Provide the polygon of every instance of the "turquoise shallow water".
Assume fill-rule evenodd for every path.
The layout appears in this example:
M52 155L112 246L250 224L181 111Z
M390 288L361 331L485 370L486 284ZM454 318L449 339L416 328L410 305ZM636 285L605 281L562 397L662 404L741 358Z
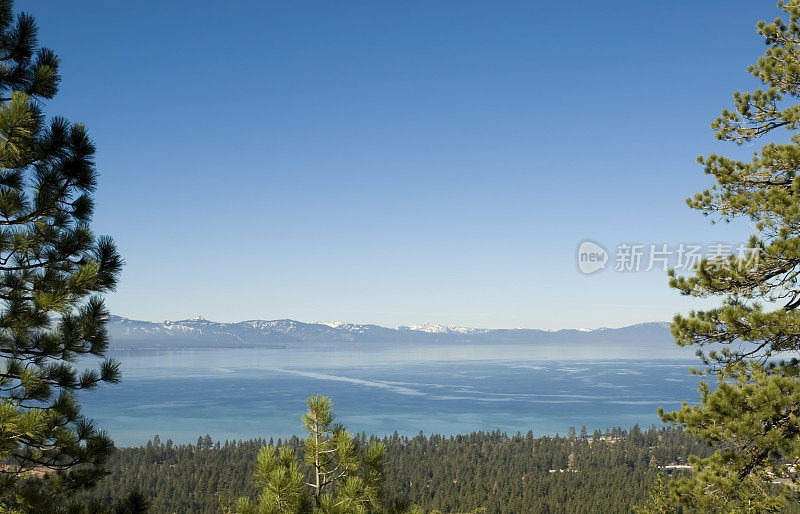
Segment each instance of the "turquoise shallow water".
M687 372L693 360L602 360L602 351L567 351L557 348L456 346L375 348L370 346L319 345L305 348L162 350L112 351L112 356L122 362L123 382L82 394L86 414L108 431L118 445L141 445L154 435L177 442L194 442L199 435L209 434L216 440L286 436L300 432L299 417L304 410L304 399L311 394L322 393L332 397L338 418L353 431L379 434L456 433L498 429L509 432L533 430L536 435L564 433L572 426L586 425L589 431L615 426L658 424L657 407L673 408L697 398L697 378Z

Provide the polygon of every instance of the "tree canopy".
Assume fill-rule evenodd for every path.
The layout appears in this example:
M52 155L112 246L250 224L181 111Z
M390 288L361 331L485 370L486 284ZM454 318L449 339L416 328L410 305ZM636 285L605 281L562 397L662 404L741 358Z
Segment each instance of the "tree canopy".
M705 512L765 512L783 509L791 490L788 484L797 484L797 463L800 458L800 364L797 360L800 342L800 149L800 0L778 3L787 17L758 23L757 30L766 42L766 52L747 70L764 85L750 92L734 92L732 109L725 109L711 125L719 140L752 145L770 136L748 161L713 154L697 159L714 182L712 186L687 200L688 205L717 221L749 220L755 228L746 254L702 260L692 276L681 276L671 271L670 285L687 296L721 298L720 307L675 316L671 330L679 346L695 346L705 365L698 373L715 378L701 384L700 404L687 405L677 412L660 412L664 421L685 425L687 431L711 442L719 449L709 457L691 459L695 473L672 483L673 497L686 507Z
M269 445L261 448L258 453L258 466L255 475L257 485L262 490L257 506L246 497L238 499L235 511L242 514L298 513L323 512L329 514L384 512L383 483L384 477L383 468L386 450L385 445L378 441L372 441L359 450L352 434L347 431L343 425L334 422L335 418L332 401L328 397L316 395L307 399L308 411L302 415L302 425L308 436L303 442L304 470L299 464L293 448L285 446L279 448Z
M117 363L103 359L109 342L106 326L107 313L101 295L114 289L123 263L110 237L97 237L91 229L97 174L94 162L95 148L84 126L59 117L46 117L44 103L56 95L60 81L58 56L49 49L39 46L35 19L24 13L14 16L12 0L0 0L0 360L0 462L0 507L45 511L55 505L54 497L90 485L104 474L103 464L114 448L111 440L81 415L75 392L120 379ZM77 362L84 357L98 357L99 365L83 370Z

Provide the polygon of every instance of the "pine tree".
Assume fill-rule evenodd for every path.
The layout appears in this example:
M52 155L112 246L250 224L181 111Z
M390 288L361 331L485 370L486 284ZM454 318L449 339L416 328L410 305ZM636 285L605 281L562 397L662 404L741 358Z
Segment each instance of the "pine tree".
M358 465L358 461L355 452L355 446L351 436L341 425L335 425L332 404L329 398L318 395L307 398L308 412L302 416L303 428L308 434L304 444L306 464L311 468L313 475L313 481L310 485L313 491L314 503L318 508L321 504L326 490L331 489L334 483L354 472Z
M306 494L303 474L300 470L292 448L284 446L277 450L272 446L265 446L260 449L257 457L258 467L255 475L257 487L262 490L257 509L248 498L241 498L237 501L235 511L240 514L284 514L310 512L311 503L309 498Z
M800 36L800 0L778 3L789 19L776 18L772 23L759 22L757 31L766 39L766 52L748 71L765 85L751 92L734 92L734 110L725 110L711 125L719 140L751 144L767 134L774 141L763 145L748 162L713 154L697 160L717 183L686 202L715 221L729 222L741 218L753 221L756 231L746 247L725 258L703 259L692 276L680 276L671 271L670 285L685 295L722 298L721 307L675 316L672 326L673 335L680 346L695 346L705 365L698 373L716 377L716 389L704 381L701 386L701 404L668 413L660 412L664 421L684 425L688 432L702 437L720 448L708 458L692 458L693 476L675 480L672 489L684 505L703 512L768 512L782 509L790 490L772 482L795 482L797 477L792 466L800 457L800 364L796 357L800 347L800 175ZM787 142L779 142L784 129L791 135Z
M89 485L103 474L103 463L114 447L110 439L81 416L75 392L120 379L116 362L102 359L97 369L80 370L75 361L83 356L103 358L108 346L107 312L99 295L114 289L122 262L110 238L94 236L90 227L97 176L93 160L95 149L83 125L73 124L60 117L47 119L43 112L44 101L55 97L60 82L58 57L49 48L37 48L37 26L28 14L12 15L12 0L0 0L0 303L0 359L0 462L0 508L35 510L38 501L53 506L55 496Z
M657 476L655 484L651 488L650 496L643 506L634 508L635 514L672 514L678 512L672 501L667 483L667 479L661 473Z
M299 465L292 448L284 446L277 449L272 446L263 447L258 454L257 486L262 490L257 506L246 497L238 499L233 510L239 514L264 513L292 513L321 512L329 514L361 513L378 512L384 509L383 487L383 468L386 449L383 443L376 441L371 442L359 452L352 434L340 424L336 423L331 400L325 396L318 395L307 398L308 411L301 418L307 437L303 442L304 463L310 480L305 482L304 472Z

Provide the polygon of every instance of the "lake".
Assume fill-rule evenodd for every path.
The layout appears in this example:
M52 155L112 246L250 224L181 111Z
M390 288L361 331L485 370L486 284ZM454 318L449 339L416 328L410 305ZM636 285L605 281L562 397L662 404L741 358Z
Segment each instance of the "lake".
M122 363L123 379L120 384L103 386L81 395L85 414L108 432L118 445L142 445L155 434L178 443L195 442L199 435L210 434L215 440L283 437L301 433L300 416L305 410L304 398L315 393L331 396L338 419L352 431L370 434L465 433L498 429L509 433L533 431L535 435L565 434L570 426L586 425L588 430L658 424L657 407L678 408L682 400L697 401L698 378L687 371L694 359L604 360L604 349L501 345L383 346L360 344L315 344L296 348L143 350L112 351L109 355Z

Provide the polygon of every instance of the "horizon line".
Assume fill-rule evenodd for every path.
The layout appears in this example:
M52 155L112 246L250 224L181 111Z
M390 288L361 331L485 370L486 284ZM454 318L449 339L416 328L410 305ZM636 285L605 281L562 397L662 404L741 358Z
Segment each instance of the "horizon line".
M654 324L670 324L670 321L657 320L641 322L617 326L604 326L592 328L584 327L566 327L551 329L546 328L512 327L495 328L473 327L463 325L432 323L415 323L391 327L373 323L366 323L331 321L303 321L292 318L255 318L236 321L214 321L201 315L175 320L166 319L158 321L138 319L112 313L109 317L115 317L131 321L159 324L173 324L191 321L206 321L212 323L228 325L260 321L269 322L287 321L312 325L324 325L334 329L344 325L371 326L394 330L403 329L418 330L426 328L437 327L453 329L484 330L488 331L497 330L533 330L547 332L554 332L567 330L584 331L609 330L627 328L641 325Z

